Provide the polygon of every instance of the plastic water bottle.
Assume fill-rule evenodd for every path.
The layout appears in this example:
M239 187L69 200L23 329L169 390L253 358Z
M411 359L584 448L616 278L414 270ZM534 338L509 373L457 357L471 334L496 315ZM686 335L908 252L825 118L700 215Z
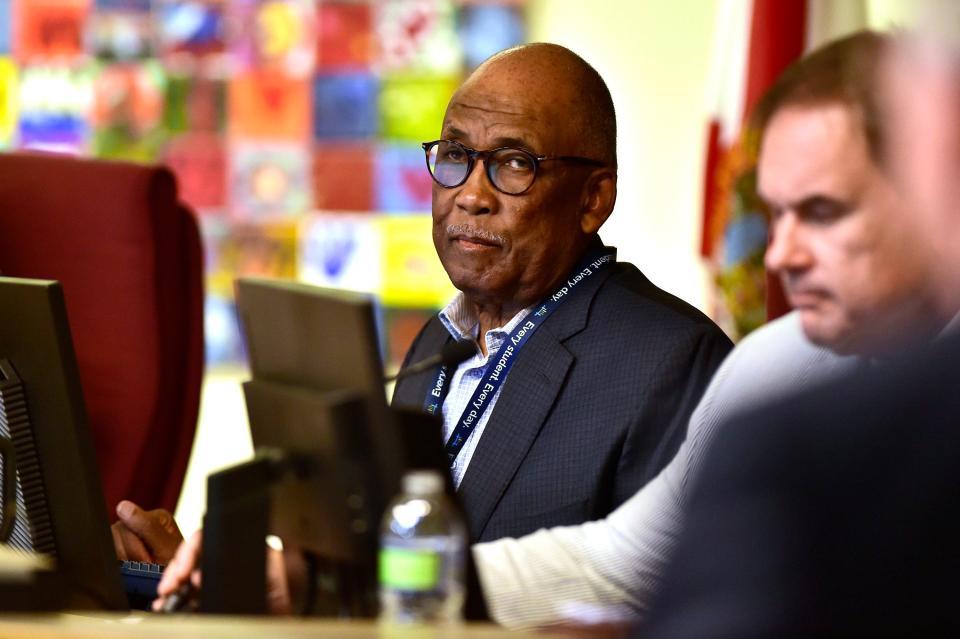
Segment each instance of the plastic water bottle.
M381 530L381 546L379 558L380 616L381 621L401 623L455 623L461 621L464 598L465 527L457 511L446 495L442 476L437 471L413 471L403 477L403 491L386 509Z

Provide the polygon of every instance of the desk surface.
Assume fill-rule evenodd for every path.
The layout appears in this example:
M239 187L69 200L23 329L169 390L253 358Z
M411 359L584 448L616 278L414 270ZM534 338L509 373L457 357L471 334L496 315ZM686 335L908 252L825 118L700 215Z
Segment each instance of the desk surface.
M407 626L382 626L372 622L335 621L319 619L258 618L136 614L109 614L89 615L79 614L0 615L0 636L4 639L40 639L137 637L173 639L238 639L270 637L337 639L489 639L570 637L553 633L509 631L491 624L470 624L454 627Z

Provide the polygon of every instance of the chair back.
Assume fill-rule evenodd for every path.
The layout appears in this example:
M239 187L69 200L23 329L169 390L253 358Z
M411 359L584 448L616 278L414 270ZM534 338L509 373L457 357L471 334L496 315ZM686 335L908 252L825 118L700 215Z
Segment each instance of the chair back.
M193 214L178 201L175 178L166 168L44 154L0 153L0 272L7 276L55 279L62 283L107 509L112 521L117 500L131 499L147 508L162 507L173 511L180 492L196 428L203 368L203 316L202 254L198 226Z

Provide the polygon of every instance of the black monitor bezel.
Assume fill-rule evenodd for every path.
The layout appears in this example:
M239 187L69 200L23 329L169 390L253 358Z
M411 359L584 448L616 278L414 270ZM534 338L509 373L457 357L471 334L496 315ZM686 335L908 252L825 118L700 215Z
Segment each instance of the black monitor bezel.
M105 503L88 422L62 287L57 281L0 277L0 357L10 360L23 383L36 452L40 461L48 510L52 519L57 571L67 578L69 592L67 602L72 607L129 610L119 573L105 509Z

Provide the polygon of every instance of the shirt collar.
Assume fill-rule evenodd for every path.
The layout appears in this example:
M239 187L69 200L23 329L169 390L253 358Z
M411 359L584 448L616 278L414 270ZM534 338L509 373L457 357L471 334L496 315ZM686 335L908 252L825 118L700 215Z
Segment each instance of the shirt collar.
M457 340L476 339L479 328L479 323L475 312L466 302L465 297L462 292L458 292L454 298L439 312L439 319L450 334Z
M479 336L479 319L473 307L466 300L462 292L458 292L451 302L439 312L439 319L449 333L457 340L467 340L476 341ZM495 353L505 338L537 305L535 304L521 310L510 319L504 326L491 329L486 336L487 353Z

